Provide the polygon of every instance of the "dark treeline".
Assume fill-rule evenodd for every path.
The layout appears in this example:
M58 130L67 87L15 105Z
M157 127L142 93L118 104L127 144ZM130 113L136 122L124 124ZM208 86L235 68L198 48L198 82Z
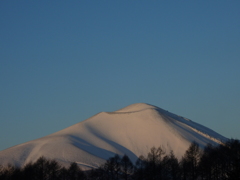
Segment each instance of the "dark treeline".
M101 166L99 168L88 171L82 171L76 163L73 163L67 168L61 166L54 160L48 160L43 157L39 158L35 163L30 163L22 168L18 168L10 165L0 168L0 180L18 180L22 179L27 180L85 180L139 180L204 180L240 180L240 141L238 140L231 139L223 145L215 146L207 145L204 150L200 149L197 143L193 142L185 153L181 160L177 159L172 150L168 155L162 147L157 148L153 147L148 154L147 157L140 156L134 166L127 155L122 156L116 155L110 158Z
M44 157L40 157L35 163L30 163L28 164L22 168L18 168L11 165L7 165L9 166L3 168L2 166L0 169L0 180L71 180L86 179L86 177L85 173L81 170L77 164L78 163L71 163L69 167L67 168L60 166L58 162L54 160L48 160Z

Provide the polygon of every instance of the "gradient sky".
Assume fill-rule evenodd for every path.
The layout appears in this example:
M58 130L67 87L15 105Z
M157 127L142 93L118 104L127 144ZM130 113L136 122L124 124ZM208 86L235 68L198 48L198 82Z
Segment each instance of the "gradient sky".
M114 111L134 103L144 102L154 105L190 119L208 127L229 138L240 138L240 41L240 0L230 1L221 0L215 1L204 0L198 1L127 1L123 0L115 1L76 1L65 1L61 0L45 1L25 1L13 0L11 1L0 1L0 142L0 150L31 140L45 136L70 126L86 119L102 111Z

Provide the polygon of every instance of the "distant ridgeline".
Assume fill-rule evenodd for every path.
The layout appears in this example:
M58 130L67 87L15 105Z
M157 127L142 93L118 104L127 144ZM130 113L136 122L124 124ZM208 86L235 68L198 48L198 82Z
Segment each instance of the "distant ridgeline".
M168 155L162 146L158 148L152 147L146 158L140 155L135 164L133 164L127 155L120 157L117 153L114 157L110 157L104 164L97 168L94 168L88 171L82 171L76 162L72 162L68 168L62 166L54 160L49 160L43 157L39 158L35 163L27 163L24 167L20 168L10 165L0 168L0 180L17 180L21 179L28 180L75 180L79 179L84 180L97 180L95 179L104 180L108 179L115 180L140 180L138 179L147 180L163 179L166 180L190 180L205 179L210 180L217 179L236 180L240 178L240 141L238 140L231 139L223 145L212 146L211 144L207 145L204 150L201 150L196 142L193 142L187 150L181 160L178 160L175 156L172 150Z

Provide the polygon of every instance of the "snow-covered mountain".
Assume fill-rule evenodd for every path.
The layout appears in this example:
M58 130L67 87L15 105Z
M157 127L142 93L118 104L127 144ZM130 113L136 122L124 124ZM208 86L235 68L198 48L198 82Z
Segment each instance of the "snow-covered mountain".
M90 118L53 134L31 141L9 148L0 152L0 165L14 164L18 166L23 166L27 163L36 161L41 156L59 161L63 165L68 165L72 162L77 162L84 169L91 167L97 167L104 163L106 159L117 154L122 155L127 154L134 163L138 156L142 155L146 156L153 146L157 147L162 146L168 152L172 149L178 158L181 158L192 141L196 141L203 148L207 143L218 144L227 140L226 138L210 129L183 117L174 114L152 105L142 103L138 103L126 107L117 111L111 112L101 112Z

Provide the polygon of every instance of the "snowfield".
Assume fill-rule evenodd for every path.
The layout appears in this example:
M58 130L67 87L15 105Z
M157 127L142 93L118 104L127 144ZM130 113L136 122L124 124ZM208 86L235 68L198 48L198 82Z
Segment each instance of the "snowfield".
M141 155L146 156L153 146L158 147L160 146L168 152L172 149L177 157L181 158L192 141L196 141L202 148L208 143L217 144L222 143L228 139L210 129L183 117L174 114L152 105L141 103L137 103L114 112L101 112L90 118L53 134L31 141L6 149L0 152L0 165L6 165L10 163L19 166L23 166L28 163L36 161L39 157L43 156L47 158L54 159L66 167L72 162L76 162L85 170L91 168L98 167L105 162L105 160L117 153L122 156L126 153L133 162Z

